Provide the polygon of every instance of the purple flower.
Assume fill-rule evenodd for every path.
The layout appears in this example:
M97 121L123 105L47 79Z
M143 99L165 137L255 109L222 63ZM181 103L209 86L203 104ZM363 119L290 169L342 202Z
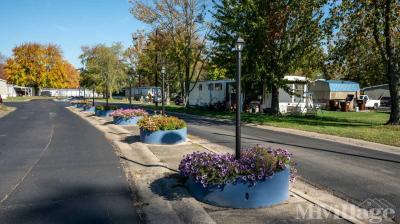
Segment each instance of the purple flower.
M238 181L254 185L259 181L261 181L274 175L274 173L286 169L288 165L291 165L292 180L294 180L294 172L295 174L294 164L291 159L291 153L283 149L274 149L257 146L243 151L240 160L236 160L234 154L222 154L222 155L204 152L197 152L184 156L179 166L180 175L187 177L191 177L204 186L213 185L222 186L227 183L234 183Z

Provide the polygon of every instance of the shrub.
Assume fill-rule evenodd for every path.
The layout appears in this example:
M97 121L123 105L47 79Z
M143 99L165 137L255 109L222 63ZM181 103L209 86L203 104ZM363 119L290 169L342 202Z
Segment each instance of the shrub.
M119 109L114 111L113 111L110 115L114 117L131 118L131 117L142 116L147 116L148 114L145 110L141 109Z
M257 146L246 150L243 150L240 159L236 160L234 155L229 153L221 155L213 153L203 152L197 152L184 156L179 166L179 171L182 176L193 178L196 182L201 183L205 188L209 185L215 185L222 186L228 183L234 183L238 182L247 183L254 186L258 181L262 181L273 176L277 172L284 170L291 164L291 179L293 182L295 171L294 164L291 159L292 154L288 151L283 149L274 149Z
M182 120L172 116L147 116L138 121L138 126L143 129L149 131L170 130L175 130L180 129L186 127L186 123Z
M98 105L94 108L97 110L116 110L119 108L116 106L112 106L102 105Z

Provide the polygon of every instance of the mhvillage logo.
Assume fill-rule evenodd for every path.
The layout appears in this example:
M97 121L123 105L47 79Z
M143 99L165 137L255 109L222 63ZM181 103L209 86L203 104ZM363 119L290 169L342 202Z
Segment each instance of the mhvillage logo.
M349 204L341 204L332 206L328 209L313 205L306 206L298 205L297 208L297 214L296 219L303 220L312 220L335 219L342 219L338 216L333 214L331 211L337 211L342 214L346 214L357 219L362 220L366 220L370 223L381 223L385 219L392 219L395 215L395 206L386 200L384 199L378 199L368 199L357 205Z

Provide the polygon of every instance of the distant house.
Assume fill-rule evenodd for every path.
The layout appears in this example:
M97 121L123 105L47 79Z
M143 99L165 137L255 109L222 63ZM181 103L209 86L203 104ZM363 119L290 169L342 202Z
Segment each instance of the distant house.
M364 95L368 95L370 99L376 100L380 100L383 98L390 98L389 84L382 84L382 85L379 85L363 88L362 91ZM400 95L400 92L399 93Z
M388 84L381 84L383 85L378 85L364 88L363 87L362 92L364 95L368 95L369 99L376 100L381 100L381 105L384 106L391 106L391 98ZM400 95L400 90L398 94Z
M60 97L76 97L83 96L88 98L93 97L93 91L88 89L80 88L66 88L62 89L50 88L43 88L41 89L40 90L40 94L41 96ZM99 94L95 92L94 95L94 97L99 97Z
M6 80L2 79L0 79L0 94L3 99L6 99L8 96L8 86Z
M156 95L159 97L161 97L161 88L159 87L148 86L146 87L135 87L131 88L131 96L136 100L143 100L150 95L152 96L150 97L155 97ZM129 89L128 87L125 91L125 97L129 98Z
M328 104L330 100L345 100L349 98L347 97L354 98L358 98L360 95L360 88L359 83L354 82L350 81L334 80L317 80L310 85L310 91L312 95L314 103L323 104Z
M279 107L280 113L297 112L307 112L307 108L312 107L312 102L308 95L307 96L308 90L308 81L306 77L298 76L285 76L284 79L287 83L287 91L281 87L279 90ZM270 92L265 93L262 101L261 108L267 110L271 108L272 97Z
M206 81L199 81L195 83L191 83L190 86L191 92L189 93L188 102L189 106L197 106L202 107L211 106L218 103L227 105L232 105L235 95L234 91L235 81L231 80L218 80L216 81L210 80Z

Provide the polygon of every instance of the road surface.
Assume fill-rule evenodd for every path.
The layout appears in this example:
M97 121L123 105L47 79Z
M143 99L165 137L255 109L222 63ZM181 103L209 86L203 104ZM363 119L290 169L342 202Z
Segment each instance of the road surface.
M122 169L111 145L99 131L66 109L64 104L45 100L36 100L31 102L11 104L17 107L16 111L0 119L0 224L27 223L139 223L139 217L133 205L132 195Z

